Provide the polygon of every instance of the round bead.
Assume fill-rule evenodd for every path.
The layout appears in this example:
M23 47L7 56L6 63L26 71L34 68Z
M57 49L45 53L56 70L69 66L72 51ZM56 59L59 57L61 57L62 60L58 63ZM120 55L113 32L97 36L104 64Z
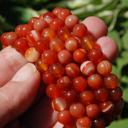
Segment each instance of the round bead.
M16 50L23 54L25 53L25 52L29 47L27 43L27 42L26 38L20 38L15 41L13 46L17 49Z
M101 111L104 113L112 112L113 110L114 105L111 101L107 101L102 103L101 102L100 107Z
M90 61L86 61L82 63L80 67L80 69L81 73L88 76L89 75L93 74L95 72L95 68L94 64Z
M63 64L67 64L71 62L72 58L72 57L71 53L67 50L63 50L58 53L58 58L59 62Z
M77 24L79 20L77 16L73 15L71 15L67 16L67 18L65 20L65 25L70 28L72 28Z
M43 72L42 79L45 84L51 84L55 83L55 78L53 76L50 72L46 71L44 74Z
M75 51L78 47L78 43L76 39L72 37L71 37L67 39L65 43L65 48L69 51Z
M87 82L84 77L80 76L79 76L73 79L73 86L75 90L75 91L79 92L83 92L87 87Z
M53 99L54 99L60 96L60 92L58 88L57 89L56 84L51 84L47 86L46 91L47 96L48 96Z
M20 37L25 37L31 30L31 26L27 24L23 24L25 25L18 25L15 30L16 34Z
M67 89L71 87L72 82L68 76L65 76L61 77L61 78L57 80L57 87L60 89Z
M72 102L76 101L77 97L77 93L72 89L73 90L67 90L63 92L64 97L68 103L72 103Z
M64 98L58 97L59 98L55 98L52 102L52 106L54 110L59 111L57 112L64 111L66 109L67 105L66 100Z
M94 74L90 76L89 76L87 80L89 86L93 89L99 89L102 85L103 87L102 83L103 85L103 80L101 76L98 74Z
M118 87L116 88L112 90L111 90L110 94L111 98L113 101L117 101L121 100L122 95L122 91L121 88Z
M56 35L54 31L50 28L45 28L42 33L42 37L45 38L49 39L49 40L53 39Z
M51 50L47 50L43 52L41 58L42 62L43 62L48 65L51 65L57 62L57 56L56 52L55 52Z
M69 77L73 77L73 78L78 76L80 71L79 70L78 64L77 66L75 63L71 63L67 65L66 64L65 71L66 69L66 73Z
M63 111L58 113L57 118L60 123L65 124L70 124L72 121L72 117L69 111L65 110Z
M59 52L64 49L64 43L58 38L53 38L50 42L49 46L51 50L53 50L57 52Z
M34 25L34 29L37 31L41 31L48 26L47 22L41 19L39 19L35 21Z
M36 42L36 46L35 46L37 50L41 53L45 52L44 51L44 50L48 50L49 46L48 43L49 43L48 39L42 39Z
M17 36L15 32L5 32L7 33L3 33L0 38L0 40L4 47L5 46L11 45L16 41L17 37Z
M111 74L109 75L104 78L104 82L105 86L109 89L114 89L118 87L119 85L119 81L117 77L118 76L113 75L115 74Z
M80 103L75 103L71 105L70 108L70 112L73 117L78 118L82 117L84 115L85 111L85 107Z
M91 105L87 105L86 108L86 112L87 116L93 119L98 117L100 114L100 109L97 104L89 104Z
M62 8L58 14L58 18L62 20L65 20L67 16L69 16L71 14L70 10L66 9L64 9Z
M53 19L53 20L50 24L50 28L56 31L63 27L64 26L64 22L60 19L57 18Z
M94 102L94 95L93 91L89 90L87 90L83 91L80 95L80 99L82 103L86 105L90 104Z
M85 25L81 23L77 24L76 24L73 29L73 34L79 37L80 37L80 38L85 36L87 32L87 29Z
M112 65L109 61L105 60L101 61L97 66L97 70L99 74L104 75L109 75L111 73L112 69Z
M49 69L49 71L55 78L59 78L63 76L65 71L64 72L64 67L59 63L55 63L57 64L53 64L49 67L48 71Z
M76 123L77 128L91 128L92 124L92 120L91 122L90 118L86 117L81 117L83 118L79 118Z
M46 21L49 25L53 20L53 19L57 17L51 12L49 12L45 13L45 14L40 16L41 19L45 19L43 20Z
M92 127L95 128L105 128L105 120L98 118L100 119L95 119L93 122Z
M78 62L76 63L81 63L85 61L87 58L87 52L83 49L76 49L73 54L73 57L74 61Z
M27 61L32 63L37 61L38 60L40 55L38 51L33 47L29 48L28 48L25 53L25 58Z
M95 99L100 102L104 102L108 100L109 96L109 91L108 90L104 88L101 88L95 91Z

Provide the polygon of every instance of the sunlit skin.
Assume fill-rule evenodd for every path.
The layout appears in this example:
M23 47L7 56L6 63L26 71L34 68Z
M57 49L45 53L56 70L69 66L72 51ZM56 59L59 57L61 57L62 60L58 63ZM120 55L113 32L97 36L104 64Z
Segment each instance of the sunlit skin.
M1 90L7 97L11 97L14 95L14 91L16 92L18 96L19 97L15 99L22 104L22 108L21 105L16 105L17 102L12 102L15 104L9 107L13 109L13 106L17 106L16 110L16 114L12 115L11 119L16 117L26 110L30 105L32 102L37 92L39 85L40 76L38 72L33 64L26 64L27 62L26 61L17 51L10 47L7 48L3 49L0 53L2 59L0 61L5 64L4 65L0 65L1 73L2 73L1 78L0 85L3 86ZM77 99L78 97L79 99L79 95L77 95L73 88L68 87L69 85L65 88L64 86L62 93L61 94L56 83L56 80L62 78L64 75L63 71L59 68L52 66L57 63L59 62L57 54L61 51L57 50L56 52L52 52L53 49L50 50L47 50L46 54L44 50L43 55L41 55L42 62L46 64L45 72L46 73L42 72L42 79L46 85L47 87L47 95L48 95L53 99L54 99L61 96L66 99L66 100L70 105L73 101L78 102ZM92 123L91 121L93 118L98 118L99 115L100 117L100 112L99 108L95 102L93 104L93 94L92 96L92 100L90 105L89 107L89 101L83 109L79 109L80 113L72 113L72 114L67 110L57 114L58 116L57 120L66 125L71 123L72 125L73 117L71 117L75 114L78 117L83 116L84 109L86 110L87 114L87 115L91 120L90 120L87 118L80 119L86 122L82 124L84 125L88 125L85 127L91 127ZM77 63L72 54L71 52L71 63L67 63L67 62L62 64L65 68L65 72L69 79L73 79L77 77L82 74L81 70L80 69L80 65L84 60L85 62L84 57L79 59L79 57L78 56ZM45 20L48 24L52 22L56 15L59 18L64 21L65 20L67 16L71 15L70 11L66 9L55 9L57 10L53 10L54 14L48 13L45 16ZM50 127L50 125L54 123L50 119L48 120L47 118L40 122L36 123L31 123L37 121L32 121L34 116L35 118L37 114L39 119L40 117L41 112L37 113L35 109L31 114L27 116L28 119L26 120L29 125L34 127L35 124L37 128L41 127L43 122L44 127ZM83 24L79 24L75 29L75 25L74 24L73 34L79 37L77 38L82 37L86 34L87 30L86 27L88 28L89 24L84 27L84 21ZM3 114L4 115L6 115L4 117L8 117L8 109L5 109L7 104L6 105L6 102L1 105L2 115L0 115L0 120L3 120L0 123L1 126L5 125L6 123L10 121L10 118L3 118ZM119 96L117 97L121 97L120 91L115 91L119 93L114 93L113 89L115 89L118 87L115 80L115 85L111 87L111 84L105 73L105 79L102 79L106 82L105 86L109 89L111 90L111 95L113 95L113 100L115 100L114 95L114 94ZM55 33L53 32L57 31L53 28L51 29L44 29L46 30L42 32L40 36L45 38L49 40L49 43L54 37L55 39ZM32 20L28 26L22 26L26 28L17 30L18 35L21 37L28 33L31 28L34 27L33 24L37 19L36 18ZM60 33L58 33L59 37L62 41L67 40L68 37L69 39L70 34L70 30L67 29L60 38ZM10 55L13 60L14 57L14 59L13 63L10 63L12 67L16 67L12 70L11 71L7 64L9 61L6 62L6 60L11 58L9 57ZM20 86L19 88L23 90L22 95L18 95L19 94L17 84L19 85L21 84L25 84L25 87ZM77 47L73 47L76 45L71 45L71 51L70 50L68 46L67 48L70 52L74 51L77 50ZM48 110L53 110L47 106L45 110L45 104L43 105L44 109L41 111L45 111L46 114ZM92 73L97 72L97 70L93 68L92 72L86 75L89 77ZM10 52L10 53L5 60L3 54L7 54ZM9 72L7 76L3 78L5 72ZM14 84L9 81L17 81L18 82ZM34 50L40 53L41 50L38 49ZM38 61L38 56L35 56L34 61L37 59ZM49 118L52 117L52 111L49 116ZM89 43L88 48L92 48ZM9 40L7 39L6 41L8 45ZM21 83L17 83L20 81L25 81ZM39 18L43 19L43 15ZM38 27L36 26L38 31L40 31ZM93 36L93 29L91 33ZM29 88L27 92L26 87ZM76 89L78 89L82 90L84 89L78 88ZM62 125L59 127L61 128L64 126ZM71 83L69 82L72 87L72 81ZM21 96L25 95L25 97L24 98ZM83 56L87 56L84 53ZM49 67L53 67L50 69L49 71ZM13 86L9 86L10 83ZM48 101L49 100L44 101L47 103ZM98 19L96 22L97 22L98 25ZM101 50L103 49L101 46ZM34 70L34 74L33 76L33 72ZM29 81L28 83L28 79L29 77ZM121 100L120 98L117 100ZM64 101L62 104L64 105ZM83 107L79 107L77 108L81 108ZM88 59L88 55L87 58L85 59ZM54 74L55 72L55 75L51 75ZM100 74L103 75L104 77L104 74ZM24 30L25 34L23 32ZM29 57L28 54L27 57ZM39 107L38 110L40 110ZM100 21L99 24L101 23ZM29 27L30 24L30 29ZM78 31L81 30L83 31ZM16 74L14 73L17 72ZM9 82L7 83L8 80ZM28 96L28 101L27 99ZM85 100L86 102L86 97ZM73 110L75 109L70 109ZM32 114L33 116L30 115Z

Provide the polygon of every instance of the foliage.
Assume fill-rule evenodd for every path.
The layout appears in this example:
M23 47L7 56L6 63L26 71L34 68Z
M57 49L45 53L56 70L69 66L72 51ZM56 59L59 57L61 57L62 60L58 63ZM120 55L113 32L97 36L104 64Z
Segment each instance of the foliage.
M30 18L53 8L57 6L64 7L71 9L74 14L78 15L81 19L81 20L88 16L93 15L95 15L103 19L107 24L109 28L109 33L108 35L114 39L119 47L119 52L120 50L119 56L113 65L113 72L117 74L121 81L121 86L124 91L124 95L125 105L124 110L122 114L121 120L119 121L114 122L109 128L117 128L115 127L127 128L128 120L128 0L0 0L0 33L11 30L18 24L21 23L26 23Z

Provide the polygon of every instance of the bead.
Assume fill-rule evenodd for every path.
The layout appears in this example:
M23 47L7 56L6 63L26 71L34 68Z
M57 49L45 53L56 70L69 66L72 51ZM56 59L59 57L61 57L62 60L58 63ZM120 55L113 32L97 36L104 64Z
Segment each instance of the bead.
M79 76L73 79L73 86L75 90L75 91L79 92L83 92L87 87L87 83L86 79L82 76Z
M109 96L109 91L108 90L104 88L101 88L95 91L95 99L100 102L104 102L108 100Z
M37 42L35 45L36 48L41 54L45 51L43 50L48 50L49 48L49 43L48 39L42 39L38 41Z
M77 128L91 128L92 124L92 120L91 122L90 118L86 117L81 117L83 118L79 118L76 123Z
M70 112L73 117L78 118L82 117L84 115L85 111L85 107L80 103L75 103L71 105L70 108Z
M45 20L39 19L35 21L34 25L34 29L37 31L41 31L48 26L47 22Z
M64 110L64 111L58 113L57 118L60 123L65 124L70 124L72 121L72 117L69 111L68 110Z
M93 122L92 127L95 128L105 128L105 120L104 120L100 118L99 119L95 119Z
M61 12L62 8L58 7L54 8L52 12L53 12L54 15L59 16L57 15Z
M58 14L58 18L62 20L65 20L67 16L69 16L71 14L70 10L66 9L64 9L62 8Z
M55 19L56 17L52 12L49 12L45 13L45 14L40 16L41 19L43 19L49 24L53 21L54 17Z
M23 24L25 25L18 25L15 30L16 34L20 37L25 37L31 30L31 26L27 24Z
M60 92L58 88L57 88L55 84L51 84L47 86L46 91L47 96L48 96L53 99L54 99L60 96Z
M5 46L11 45L16 41L17 37L17 36L15 32L5 32L7 33L3 33L0 38L0 40L4 47Z
M100 114L100 109L97 104L89 104L91 105L87 105L86 108L86 112L87 116L93 119L98 117Z
M105 86L109 89L114 89L118 87L119 85L119 81L117 77L113 74L111 74L109 75L104 78L104 82Z
M64 43L58 38L53 38L50 42L49 46L51 50L53 50L57 52L59 52L64 49Z
M30 31L26 36L26 37L28 41L28 45L31 47L35 47L38 40L39 41L40 40L40 36L38 32L34 30Z
M72 37L71 37L67 39L65 43L65 47L68 51L72 51L71 52L76 50L78 47L78 43L76 39Z
M71 87L72 83L72 82L68 76L64 76L60 78L57 80L57 87L62 90L65 89L67 89Z
M48 65L51 65L57 62L57 56L56 52L55 52L51 50L47 50L43 52L41 58L42 62L43 62Z
M89 90L86 90L81 93L80 94L80 99L82 103L86 105L90 104L94 102L94 96L95 98L93 91Z
M25 58L27 61L32 63L37 61L38 60L40 55L38 51L33 47L29 48L28 48L25 53Z
M63 76L65 71L64 72L64 67L59 63L55 63L57 64L53 64L49 67L48 71L49 69L49 71L55 78L59 78Z
M121 88L118 87L110 91L110 95L112 100L114 101L118 101L121 100L122 95L122 91Z
M66 109L67 105L66 100L64 98L58 97L59 98L55 98L52 102L52 106L54 110L59 111L57 112L64 111Z
M103 86L102 83L103 85L103 80L101 76L98 74L94 74L90 76L89 76L87 80L88 84L89 85L91 89L98 89Z
M101 102L100 107L101 111L104 113L112 112L113 110L114 105L111 101L107 101L102 103Z
M80 66L80 70L82 74L87 75L87 76L93 74L95 72L95 68L94 64L90 61L84 61Z
M75 63L71 63L67 65L66 64L66 68L65 66L66 73L69 77L73 77L73 78L78 76L79 74L79 69L78 65L75 64Z
M31 27L33 30L34 26L34 23L40 18L36 17L32 17L29 21L28 23Z
M85 25L81 23L77 24L76 24L73 29L73 34L79 37L80 37L80 38L85 36L87 32L87 29Z
M43 72L42 79L45 84L51 84L55 83L55 78L54 77L50 72L46 71L44 74Z
M54 31L53 30L49 28L45 28L42 33L42 37L45 38L49 39L49 40L53 39L56 35Z
M90 35L85 35L87 36L83 37L81 47L82 45L82 48L89 51L90 50L94 48L95 43L93 37Z
M60 29L64 26L64 22L60 19L57 18L53 19L53 20L50 24L50 28L56 31Z
M15 41L13 46L17 49L16 50L23 54L25 53L25 52L29 47L27 43L28 43L26 39L27 38L20 38Z
M63 50L58 53L58 58L59 62L63 64L67 64L71 62L72 58L72 57L71 53L67 50Z
M71 35L69 29L66 27L61 28L60 30L58 30L57 34L59 38L63 41L67 40Z
M97 69L98 73L105 76L105 75L109 75L111 73L112 69L112 65L109 61L105 60L101 61L99 64L98 62Z
M83 49L76 49L73 54L73 57L74 61L78 62L76 63L81 63L85 61L87 58L87 52Z
M36 63L36 65L37 69L41 72L47 71L48 70L48 66L40 60L39 59Z
M103 60L103 55L100 49L91 49L88 54L89 60L96 64L97 64L101 61Z
M76 101L77 97L77 93L72 89L73 90L67 90L63 92L63 95L66 100L68 103L72 103L72 102Z
M71 15L67 16L67 18L65 20L65 25L70 28L72 28L77 24L79 20L77 16L73 15Z

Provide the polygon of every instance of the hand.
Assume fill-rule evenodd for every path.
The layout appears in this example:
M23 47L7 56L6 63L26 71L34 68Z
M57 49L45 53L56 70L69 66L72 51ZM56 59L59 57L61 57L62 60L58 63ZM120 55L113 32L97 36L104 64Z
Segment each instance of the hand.
M0 116L0 127L5 126L3 125L15 118L25 111L30 105L34 99L38 90L40 80L40 76L34 65L26 62L24 58L14 49L10 47L3 49L0 53L0 83L0 111L1 109ZM117 47L114 42L114 41L110 39L111 38L105 36L107 33L107 28L104 22L98 18L94 17L87 17L83 22L89 30L97 40L97 42L101 47L103 53L111 60L113 60L117 55ZM50 106L49 100L46 98L42 98L42 100L25 118L25 122L27 126L28 127L35 128L48 128L53 123L55 118L54 118L56 114L53 112Z

